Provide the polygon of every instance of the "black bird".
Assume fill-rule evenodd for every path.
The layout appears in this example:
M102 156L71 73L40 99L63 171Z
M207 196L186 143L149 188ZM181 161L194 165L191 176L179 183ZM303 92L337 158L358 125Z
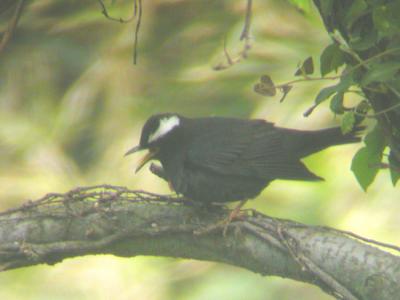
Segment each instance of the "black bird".
M277 127L272 123L259 119L250 120L244 119L216 117L189 118L173 113L165 113L151 116L143 126L139 145L129 150L126 155L145 149L149 150L148 154L143 158L136 170L137 173L149 160L153 159L161 161L162 168L153 166L153 172L167 180L175 191L194 201L204 203L237 201L250 199L255 197L272 181L276 179L282 179L312 181L324 180L310 171L306 167L301 161L302 158L331 146L361 141L357 135L363 128L358 126L351 133L343 135L339 127L325 129L314 131L304 131Z

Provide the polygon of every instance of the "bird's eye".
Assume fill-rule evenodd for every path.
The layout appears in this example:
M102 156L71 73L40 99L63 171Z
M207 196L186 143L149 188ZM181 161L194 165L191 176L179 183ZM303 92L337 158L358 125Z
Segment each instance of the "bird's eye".
M175 127L179 126L180 122L180 120L178 116L169 116L171 117L167 117L159 119L159 124L155 131L149 135L148 142L149 143L153 142L157 140L171 132Z

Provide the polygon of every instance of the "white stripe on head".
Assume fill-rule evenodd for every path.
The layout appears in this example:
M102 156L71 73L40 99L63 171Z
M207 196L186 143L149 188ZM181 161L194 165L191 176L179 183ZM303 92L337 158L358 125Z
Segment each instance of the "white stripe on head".
M179 126L180 122L180 120L178 116L172 116L168 117L162 118L159 121L159 125L157 129L153 133L149 135L148 142L149 143L150 143L160 138L165 135L173 129L174 127Z

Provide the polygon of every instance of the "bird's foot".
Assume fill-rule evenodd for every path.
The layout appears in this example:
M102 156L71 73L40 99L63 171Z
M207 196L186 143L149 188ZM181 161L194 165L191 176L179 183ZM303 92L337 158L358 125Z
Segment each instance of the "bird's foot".
M247 200L243 200L230 212L229 217L222 221L223 227L223 236L225 237L227 233L229 225L231 224L231 222L237 219L242 219L246 214L245 212L240 209L246 204Z
M248 212L252 212L252 210L241 210L241 209L247 201L248 200L243 200L229 213L228 217L221 220L204 228L195 231L194 234L199 235L201 235L209 233L218 230L222 230L223 235L225 238L229 227L232 222L236 220L240 220L244 217L248 215Z

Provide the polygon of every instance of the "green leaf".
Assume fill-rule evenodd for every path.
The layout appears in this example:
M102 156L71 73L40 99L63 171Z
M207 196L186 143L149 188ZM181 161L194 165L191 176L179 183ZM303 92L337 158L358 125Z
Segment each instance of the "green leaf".
M359 51L368 49L374 46L378 41L378 32L376 28L374 26L373 28L367 27L361 22L359 22L354 24L350 31L349 46L354 50L359 50Z
M305 59L300 68L298 68L294 75L296 76L300 76L300 75L304 76L305 75L309 75L313 73L314 71L314 65L312 57L311 56L306 59Z
M334 0L324 0L320 2L321 10L323 16L328 16L332 14L332 12Z
M344 18L344 23L346 24L347 28L351 28L351 27L356 20L363 15L367 13L368 6L366 2L363 0L354 0L346 14Z
M396 169L390 168L391 179L392 181L393 186L396 186L397 183L400 178L400 172Z
M323 51L320 58L320 71L322 76L324 76L334 70L337 71L337 70L340 66L344 64L344 54L336 43L335 43L328 45Z
M386 141L381 129L377 124L372 131L367 134L364 140L364 144L365 143L367 147L371 152L382 153L382 152L386 146Z
M303 12L309 13L311 10L311 1L309 0L289 0L290 2Z
M337 92L332 98L332 99L330 103L330 110L336 114L340 114L339 115L344 113L343 101L344 93L342 92Z
M315 103L318 104L319 104L326 100L335 93L338 92L338 88L337 85L333 85L335 86L330 86L322 89L318 94L315 100Z
M370 152L367 147L363 147L357 152L353 158L352 162L351 169L355 175L357 180L365 192L374 180L379 170L378 166L381 161L382 155L377 154L379 153Z
M343 92L343 93L353 84L353 80L350 74L342 77L339 83L333 86L330 86L323 89L319 92L315 100L315 104L317 105L321 103L331 97L333 94Z
M343 117L341 124L341 130L343 134L347 134L349 133L353 130L355 123L356 120L354 112L347 112Z
M352 161L351 169L355 175L357 180L365 192L367 189L374 180L380 168L380 164L382 160L383 151L386 145L384 137L379 127L375 126L374 130L367 135L364 140L366 146L362 148L357 152Z
M390 40L387 46L387 50L392 49L397 49L396 52L397 50L397 55L399 55L399 51L398 48L400 48L400 38L395 38Z
M358 124L362 122L370 109L371 109L369 102L365 100L362 100L355 108L355 112L356 124Z
M400 62L398 61L387 61L387 62L372 64L371 63L370 68L363 78L361 82L361 85L366 86L372 82L386 82L392 80L396 74L400 71Z
M339 91L343 92L347 91L349 87L353 85L354 83L353 77L351 73L350 73L346 75L342 75L342 78L341 76L340 81L337 86L338 86ZM347 67L343 72L342 74L344 74L349 71L348 70ZM350 67L349 69L351 69Z
M398 34L400 31L400 19L399 15L400 9L400 1L392 1L394 2L381 5L375 8L372 13L374 25L378 29L380 37L386 37Z
M389 158L390 169L391 179L394 187L400 178L400 161L397 160L395 155L393 151L390 151Z

